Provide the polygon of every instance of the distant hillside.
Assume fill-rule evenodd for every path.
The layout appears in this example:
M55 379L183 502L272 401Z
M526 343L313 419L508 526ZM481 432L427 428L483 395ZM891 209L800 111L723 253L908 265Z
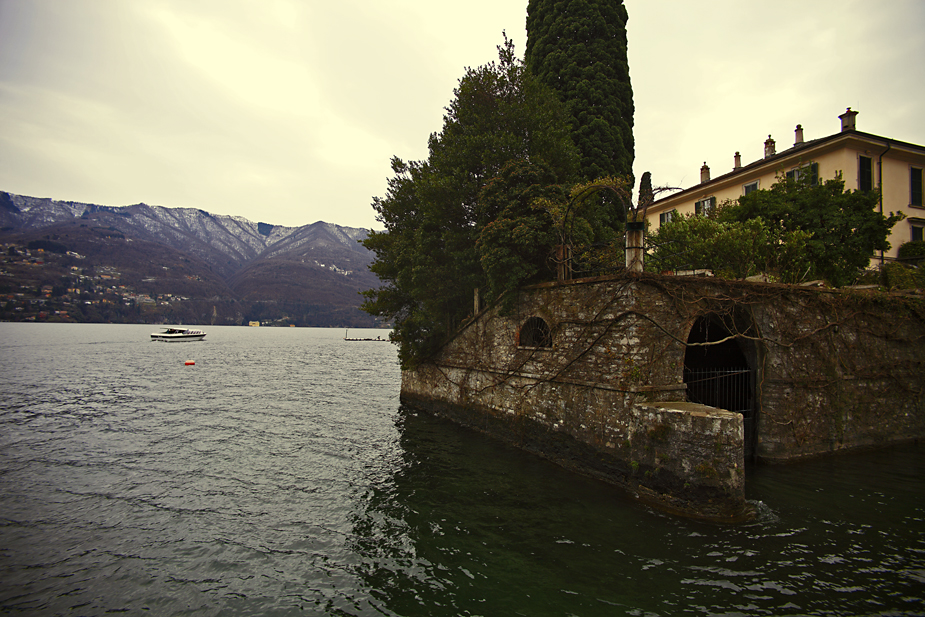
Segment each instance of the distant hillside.
M377 323L359 309L361 291L378 285L378 279L367 269L373 257L359 242L368 231L323 222L292 228L186 208L174 209L142 204L114 207L29 197L0 192L0 241L4 246L4 262L0 277L0 292L7 304L0 308L0 318L15 320L66 315L62 320L97 321L95 305L113 309L100 319L118 321L182 321L186 323L239 323L253 320L310 326L372 327ZM114 290L121 297L104 302L87 288ZM39 293L42 288L73 290L53 297ZM56 312L40 308L54 305Z

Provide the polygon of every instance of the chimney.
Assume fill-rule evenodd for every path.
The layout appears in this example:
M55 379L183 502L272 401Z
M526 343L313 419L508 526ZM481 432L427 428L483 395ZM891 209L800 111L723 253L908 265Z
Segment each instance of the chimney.
M700 171L701 173L701 183L705 183L710 181L710 170L705 161Z
M804 138L802 125L798 124L795 130L795 139L794 146L796 146L804 143Z
M737 170L741 168L742 167L741 160L741 156L739 152L735 152L734 159L734 166L733 170Z
M842 124L841 131L855 130L856 126L855 117L859 112L854 111L853 112L849 106L844 114L839 116Z
M764 158L768 158L776 154L775 142L770 135L764 144Z

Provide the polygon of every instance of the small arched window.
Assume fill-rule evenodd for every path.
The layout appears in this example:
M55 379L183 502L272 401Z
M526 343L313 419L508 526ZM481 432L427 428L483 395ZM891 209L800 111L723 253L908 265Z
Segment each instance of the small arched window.
M542 318L534 316L530 318L521 326L519 336L519 345L523 347L552 347L552 339L550 327Z

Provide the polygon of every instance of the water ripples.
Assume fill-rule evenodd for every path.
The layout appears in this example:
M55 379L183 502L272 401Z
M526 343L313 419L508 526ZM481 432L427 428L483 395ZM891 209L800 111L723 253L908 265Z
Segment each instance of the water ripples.
M748 476L748 492L760 516L749 525L719 526L665 516L637 504L618 491L441 420L398 407L399 375L393 346L380 343L344 343L338 330L211 328L205 343L150 344L146 326L0 324L0 613L16 615L95 615L114 611L204 615L246 614L407 615L924 615L925 542L923 538L925 457L917 447L782 468L759 468Z

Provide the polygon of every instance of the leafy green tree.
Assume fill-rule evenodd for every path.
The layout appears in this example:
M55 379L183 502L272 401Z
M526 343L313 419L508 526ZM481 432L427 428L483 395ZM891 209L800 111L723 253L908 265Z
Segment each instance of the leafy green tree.
M375 198L372 204L385 231L371 233L363 244L377 255L371 268L384 285L368 292L362 310L394 322L392 340L398 343L401 365L408 368L429 355L459 324L471 310L473 289L488 289L494 296L537 275L549 224L541 212L528 209L530 200L558 182L570 182L576 175L578 157L570 136L567 113L552 91L534 79L515 55L513 45L505 36L505 44L499 47L499 61L465 72L446 111L442 132L430 136L428 160L407 163L395 157L392 162L393 175L384 198ZM532 215L534 220L516 222L519 215ZM519 233L518 224L533 231ZM519 160L524 164L508 167Z
M547 165L519 159L506 166L498 177L491 180L484 188L479 202L485 210L496 213L493 219L482 228L477 244L480 262L486 278L487 297L497 298L507 290L529 283L548 279L554 270L554 248L559 242L552 215L543 204L565 200L567 194L564 188L556 184L554 175Z
M825 279L835 286L851 284L877 251L890 249L887 239L892 227L904 217L900 214L885 216L877 211L879 195L876 191L846 191L841 174L830 180L814 184L808 174L798 179L779 178L771 188L752 192L718 211L718 220L725 222L744 222L756 219L764 220L771 229L778 229L788 232L802 231L808 234L804 250L810 267L809 276Z
M586 180L593 180L607 176L623 176L631 179L634 156L633 122L634 106L628 66L626 25L629 16L621 0L529 0L526 25L528 36L525 59L528 68L544 83L556 91L571 113L573 138L581 156L581 177Z
M709 269L721 277L742 279L761 273L769 274L786 283L796 283L802 280L813 267L806 257L806 243L811 234L803 231L786 231L759 218L742 221L721 221L709 217L691 214L687 216L679 216L661 225L647 240L649 254L646 260L646 269L650 271Z

